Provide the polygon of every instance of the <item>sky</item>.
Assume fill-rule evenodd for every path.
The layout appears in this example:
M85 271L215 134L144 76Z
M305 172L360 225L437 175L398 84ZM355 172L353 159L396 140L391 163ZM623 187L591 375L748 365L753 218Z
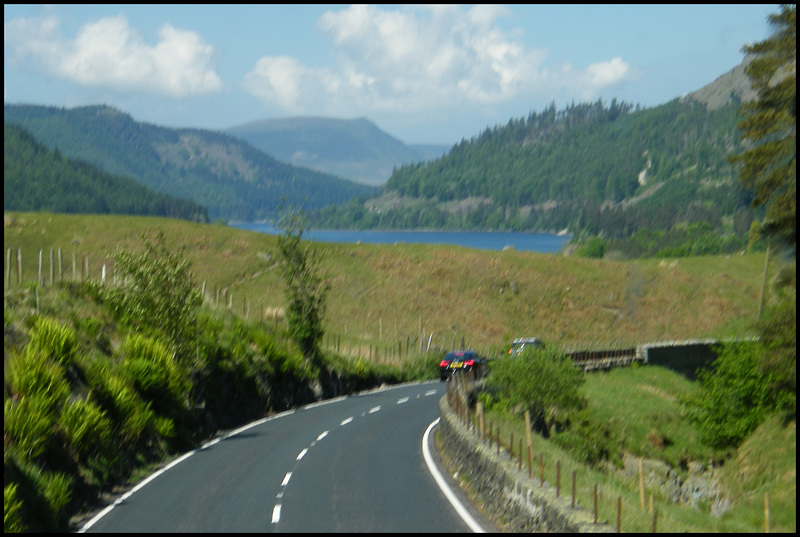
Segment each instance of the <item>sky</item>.
M219 130L257 120L305 116L371 120L382 130L408 144L426 143L451 145L555 103L559 109L575 102L620 100L650 108L705 86L743 61L742 47L769 37L768 15L779 11L778 5L625 5L621 6L537 5L378 5L173 5L4 5L4 102L70 107L105 103L132 115L137 120L164 126Z

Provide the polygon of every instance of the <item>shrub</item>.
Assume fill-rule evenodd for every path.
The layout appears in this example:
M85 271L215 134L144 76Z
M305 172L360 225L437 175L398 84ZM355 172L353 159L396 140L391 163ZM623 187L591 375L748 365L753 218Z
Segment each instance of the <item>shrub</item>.
M189 264L178 255L167 249L163 233L159 233L154 243L144 239L146 252L139 254L123 250L115 252L114 257L123 277L121 285L106 287L104 297L115 316L125 322L140 329L162 333L174 346L178 356L188 359L192 355L197 334L197 309L203 301L189 268Z
M547 434L547 423L561 414L581 407L583 403L578 391L584 380L581 371L576 368L568 356L555 350L545 349L525 349L522 353L490 362L490 373L487 379L487 387L499 393L501 398L507 399L511 405L521 405L531 412L531 417L540 423L540 429Z
M7 398L4 402L4 436L12 440L17 453L22 457L29 459L33 459L43 455L52 439L54 419L51 409L51 403L46 399L37 395L31 395L16 399Z
M617 431L606 423L599 423L586 416L576 413L570 420L569 428L556 434L554 438L555 442L570 452L575 459L591 465L596 466L605 461L609 461L621 467L623 445Z
M17 497L17 489L18 485L14 482L4 487L4 533L19 533L25 531L25 526L22 517L22 500Z
M68 383L64 377L62 368L57 364L47 359L41 352L37 351L36 346L30 344L20 353L13 353L8 364L7 381L13 393L23 398L37 396L47 412L52 413L58 412L69 396L70 390Z
M593 258L601 258L604 256L607 249L607 245L605 241L599 237L593 237L579 246L576 251L576 254L582 257Z
M329 287L319 270L321 260L319 254L309 246L303 244L303 237L306 230L306 221L302 212L289 210L281 219L279 223L282 233L277 240L281 262L282 276L286 286L286 296L288 304L286 311L289 333L305 357L315 362L319 360L319 343L324 333L322 323L326 307L326 300Z
M61 428L80 458L84 462L104 454L106 447L110 445L112 424L102 409L91 401L77 400L66 405L60 417L59 422Z
M717 349L718 358L713 362L713 369L702 370L697 377L701 388L693 394L681 400L687 411L689 419L696 424L701 432L701 440L714 449L734 448L763 421L766 416L776 405L769 387L771 383L771 376L760 372L759 365L760 345L745 343L735 343L721 346Z
M78 340L76 335L73 330L47 317L40 317L36 319L35 324L30 333L30 341L29 346L40 352L45 356L62 365L67 365L71 364L78 349Z
M155 410L160 413L170 413L178 407L191 387L188 379L180 367L174 361L171 354L165 346L158 340L137 335L132 335L125 340L120 348L120 353L123 359L121 373L132 380L134 387L144 398L153 402L155 406Z

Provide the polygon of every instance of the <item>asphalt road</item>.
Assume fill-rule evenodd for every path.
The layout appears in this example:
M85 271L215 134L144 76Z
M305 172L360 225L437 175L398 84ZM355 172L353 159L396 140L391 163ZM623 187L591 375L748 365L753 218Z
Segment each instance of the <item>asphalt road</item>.
M439 415L438 400L444 395L445 385L437 381L399 386L311 405L250 424L184 455L125 494L83 526L82 531L97 532L462 532L475 530L478 526L460 516L434 479L424 459L422 441L424 433ZM482 529L497 531L488 521L473 513ZM470 504L456 491L463 504Z

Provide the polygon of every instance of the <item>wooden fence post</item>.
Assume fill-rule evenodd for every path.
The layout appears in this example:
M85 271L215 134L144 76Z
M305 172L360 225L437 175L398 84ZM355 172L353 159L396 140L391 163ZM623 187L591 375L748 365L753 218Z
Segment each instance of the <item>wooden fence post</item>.
M540 453L540 489L543 485L544 477L544 453Z
M641 459L639 461L639 486L640 506L643 511L645 508L645 495L644 488L643 467L643 463Z
M768 492L765 492L764 499L764 505L765 533L770 533L770 518L769 499Z
M557 460L556 469L556 497L558 498L560 495L560 460Z

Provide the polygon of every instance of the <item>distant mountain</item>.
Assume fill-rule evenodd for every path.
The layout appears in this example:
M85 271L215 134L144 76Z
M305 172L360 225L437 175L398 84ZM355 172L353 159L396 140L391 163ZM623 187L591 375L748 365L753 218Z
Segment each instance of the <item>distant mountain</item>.
M197 129L172 129L136 121L129 115L109 106L89 106L70 109L30 105L4 105L4 121L24 127L39 141L50 148L57 148L63 155L90 163L112 174L130 177L153 190L188 199L207 207L211 218L251 220L272 218L283 199L291 205L314 209L331 204L339 204L358 196L372 196L375 188L322 173L280 162L241 140L223 133Z
M728 104L734 104L740 102L746 102L754 99L756 95L744 70L750 61L751 57L745 57L744 61L733 69L720 76L716 80L700 89L686 95L683 100L694 100L704 104L710 111Z
M727 157L741 148L736 123L739 102L751 97L739 66L703 89L648 110L618 101L574 104L557 111L554 105L496 126L454 146L447 154L430 163L405 165L394 172L377 198L327 208L312 216L314 226L355 228L460 229L555 231L565 229L616 238L627 237L641 229L666 230L705 221L721 232L746 236L753 214L749 208L750 194L742 190Z
M404 164L423 162L442 156L450 147L443 145L407 145L379 129L376 125L364 118L350 120L314 117L291 118L256 121L229 128L225 132L248 142L258 149L280 160L296 166L301 166L371 185L384 184L394 170Z
M84 162L67 158L37 142L30 133L19 127L4 123L4 210L19 211L42 211L78 214L113 214L163 216L202 222L209 222L206 208L193 202L153 191L129 178L115 176Z

